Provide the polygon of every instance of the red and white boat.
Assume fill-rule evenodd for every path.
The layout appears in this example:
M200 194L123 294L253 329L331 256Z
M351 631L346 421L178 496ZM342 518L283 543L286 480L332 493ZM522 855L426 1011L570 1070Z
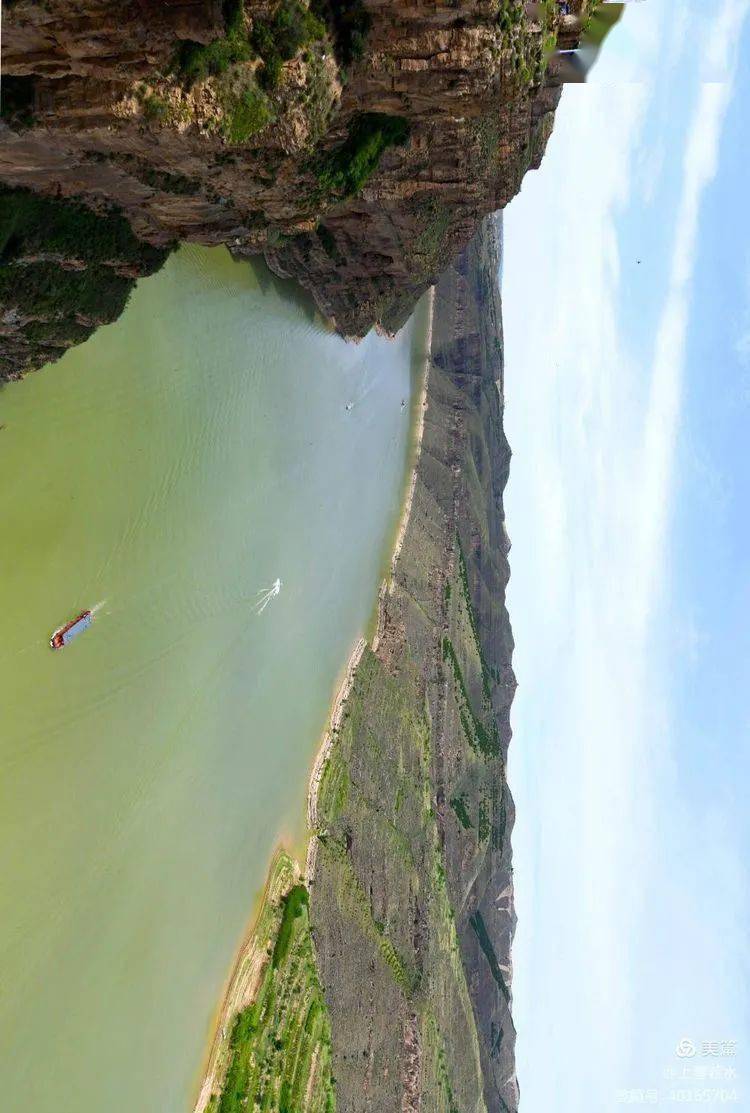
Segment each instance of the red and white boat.
M90 610L85 610L74 619L57 629L50 638L50 648L57 649L67 645L80 633L87 629L90 625L93 618L93 612Z

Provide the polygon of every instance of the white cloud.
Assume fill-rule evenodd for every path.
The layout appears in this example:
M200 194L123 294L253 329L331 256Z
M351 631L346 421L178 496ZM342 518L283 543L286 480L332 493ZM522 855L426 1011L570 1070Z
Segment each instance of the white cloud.
M676 239L672 260L667 298L658 333L647 420L641 479L643 497L638 559L643 593L640 620L645 623L653 606L659 569L663 566L664 533L669 521L669 505L673 487L674 450L681 396L681 383L689 315L689 302L698 236L700 208L704 191L716 174L720 135L732 93L739 35L749 7L747 0L725 0L704 46L703 64L708 72L724 74L724 80L702 84L683 162L683 191L677 210Z

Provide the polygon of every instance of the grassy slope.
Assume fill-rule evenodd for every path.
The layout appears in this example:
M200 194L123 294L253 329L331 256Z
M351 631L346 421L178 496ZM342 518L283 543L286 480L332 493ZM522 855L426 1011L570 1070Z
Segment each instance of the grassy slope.
M376 1109L400 1109L404 1087L411 1082L422 1091L423 1108L454 1113L457 1094L463 1110L482 1109L478 1046L440 848L440 831L431 791L432 742L430 722L420 699L419 669L409 664L398 678L391 676L376 655L368 648L359 667L342 726L322 782L318 804L323 824L313 896L325 952L337 955L324 969L324 977L345 1020L346 1034L339 1028L336 1072L348 1111L367 1107L369 1089ZM410 1032L415 1031L420 1053L412 1063L408 1048Z

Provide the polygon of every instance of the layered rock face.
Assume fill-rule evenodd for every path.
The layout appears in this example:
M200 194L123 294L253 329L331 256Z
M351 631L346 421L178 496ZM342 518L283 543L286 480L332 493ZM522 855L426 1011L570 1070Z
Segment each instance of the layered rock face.
M317 0L315 17L300 0L133 0L125 4L109 0L18 0L4 6L3 123L0 127L0 182L124 214L138 237L162 249L181 239L228 246L238 256L263 253L274 271L300 280L344 335L359 337L375 324L392 332L405 321L418 298L470 239L484 213L500 208L518 191L524 172L541 158L560 90L545 83L545 66L560 15L554 0L524 5L518 0ZM41 362L31 353L22 370Z

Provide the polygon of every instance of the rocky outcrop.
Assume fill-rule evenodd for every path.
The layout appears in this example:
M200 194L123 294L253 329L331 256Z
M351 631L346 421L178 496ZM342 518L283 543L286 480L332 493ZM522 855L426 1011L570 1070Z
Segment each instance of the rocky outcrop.
M168 253L138 239L122 215L104 209L100 214L77 202L50 199L27 190L15 190L0 186L0 250L3 262L0 268L0 380L16 378L25 369L53 361L68 348L87 339L100 325L114 321L123 310L136 278L155 273Z
M132 0L124 5L110 0L17 0L5 6L3 45L3 123L0 127L0 182L122 213L140 239L163 249L179 239L227 245L239 257L263 253L277 274L294 277L311 291L321 309L346 336L362 336L374 324L393 331L407 318L417 299L468 242L484 214L502 207L515 194L528 167L539 164L560 90L545 86L545 66L557 20L558 5L484 0L350 0L315 0L316 19L299 0Z
M511 943L515 926L510 841L514 813L505 773L515 681L511 663L513 642L504 602L509 548L501 503L511 455L502 428L502 338L498 287L499 242L495 223L488 221L466 251L447 270L437 285L424 428L408 523L391 584L382 597L378 635L362 654L318 783L310 917L330 1016L338 1106L350 1113L515 1111L519 1102L514 1059L515 1033L510 1009Z
M124 81L151 73L155 65L163 65L173 52L175 39L187 38L207 42L223 33L222 0L130 0L117 5L108 0L56 0L52 3L40 3L29 0L7 2L3 60L4 75L32 75L54 79L74 77Z

